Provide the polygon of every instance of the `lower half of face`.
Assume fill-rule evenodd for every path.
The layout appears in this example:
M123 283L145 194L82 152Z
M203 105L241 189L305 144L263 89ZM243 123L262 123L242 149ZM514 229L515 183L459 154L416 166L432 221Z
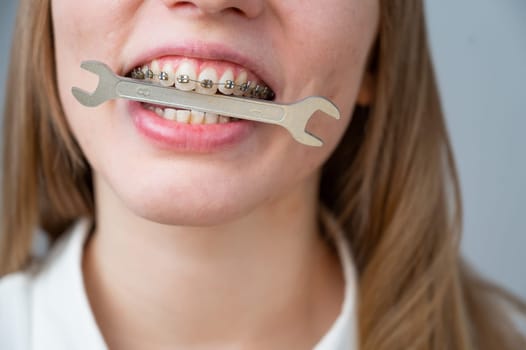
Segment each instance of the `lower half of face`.
M332 0L327 2L262 0L238 1L128 1L124 2L96 0L85 2L53 0L52 4L58 88L68 123L92 167L101 188L135 214L159 222L170 224L214 224L233 219L265 205L284 201L302 201L311 195L323 164L334 150L346 129L360 89L368 54L376 33L378 10L376 2L353 0ZM307 128L323 139L325 144L318 149L297 143L286 130L278 126L248 121L223 118L212 113L207 114L121 100L113 100L95 108L88 108L78 103L71 94L71 86L79 86L86 90L95 89L98 77L81 69L80 62L95 59L106 63L117 73L151 80L156 84L207 94L242 95L242 85L248 81L273 91L274 95L256 95L282 103L290 103L311 95L325 96L337 104L343 117L337 121L318 112L311 120Z

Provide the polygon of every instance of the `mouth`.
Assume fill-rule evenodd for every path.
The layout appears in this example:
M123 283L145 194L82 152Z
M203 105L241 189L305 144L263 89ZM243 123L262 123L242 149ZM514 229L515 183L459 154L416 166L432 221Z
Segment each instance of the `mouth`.
M261 79L249 70L239 65L230 62L217 60L210 60L177 56L163 56L135 67L125 75L133 79L144 81L166 87L208 95L218 94L238 98L246 98L272 101L275 97L273 90ZM142 107L158 115L159 117L179 123L196 125L205 124L223 124L240 121L239 119L215 114L189 110L168 108L160 105L141 103Z
M220 94L238 98L275 100L277 95L272 87L279 84L268 61L248 48L236 48L220 43L197 41L187 41L183 43L167 43L160 39L160 43L147 49L122 67L121 74L131 78L166 87L208 95ZM254 121L232 118L212 113L204 113L199 111L169 108L165 106L129 101L126 105L137 131L153 146L178 153L213 153L225 150L239 150L264 128Z

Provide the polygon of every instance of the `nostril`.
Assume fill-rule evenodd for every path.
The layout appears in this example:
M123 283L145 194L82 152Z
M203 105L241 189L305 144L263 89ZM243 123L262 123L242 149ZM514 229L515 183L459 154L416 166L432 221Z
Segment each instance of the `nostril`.
M196 8L196 5L190 1L178 1L171 6L173 8L188 9L192 8Z
M244 12L240 9L236 7L231 7L225 10L227 11L224 12L231 12L238 15L244 15Z
M228 13L251 18L256 17L260 14L263 9L263 2L259 0L253 0L249 1L245 0L195 0L189 1L167 0L163 0L166 6L175 9L183 9L189 11L194 11L210 15L224 14Z

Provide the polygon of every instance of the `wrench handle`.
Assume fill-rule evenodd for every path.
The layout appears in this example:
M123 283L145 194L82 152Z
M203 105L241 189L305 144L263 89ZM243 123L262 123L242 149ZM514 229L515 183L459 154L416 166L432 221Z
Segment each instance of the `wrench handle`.
M132 100L171 107L192 110L197 110L203 112L208 112L235 118L246 119L274 124L280 124L286 115L286 106L257 100L241 99L218 95L207 95L184 91L137 81L127 78L123 78L115 85L115 92L119 97Z

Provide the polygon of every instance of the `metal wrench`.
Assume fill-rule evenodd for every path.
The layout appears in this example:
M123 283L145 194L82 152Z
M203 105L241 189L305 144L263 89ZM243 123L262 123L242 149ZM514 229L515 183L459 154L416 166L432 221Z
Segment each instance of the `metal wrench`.
M85 61L81 64L82 68L99 76L99 83L95 91L91 94L77 87L72 87L72 93L81 104L90 107L94 107L112 99L121 98L182 109L195 110L214 113L220 115L279 125L287 129L296 141L306 145L319 147L323 145L323 141L315 135L305 130L307 124L312 115L319 110L336 119L340 119L340 113L337 107L328 99L318 96L311 96L292 104L282 104L253 99L216 95L207 95L165 87L116 75L106 64L96 61Z

